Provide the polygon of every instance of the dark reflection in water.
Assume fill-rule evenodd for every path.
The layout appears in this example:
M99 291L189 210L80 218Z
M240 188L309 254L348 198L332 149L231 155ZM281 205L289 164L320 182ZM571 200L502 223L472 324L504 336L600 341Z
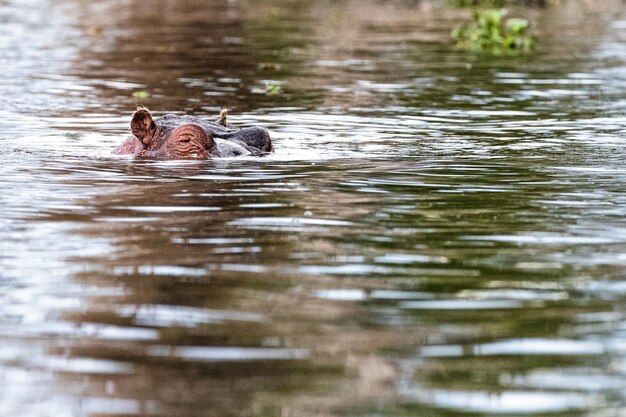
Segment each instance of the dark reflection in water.
M541 49L531 57L488 59L452 50L449 30L467 14L434 1L153 1L113 0L98 2L29 0L0 2L0 56L7 62L1 86L0 201L0 415L40 416L161 415L190 416L463 416L500 415L621 416L626 412L625 301L626 204L623 142L626 135L626 19L622 1L570 2L547 8L512 10L530 17L541 39ZM278 151L268 158L193 162L160 162L113 157L109 152L127 133L128 116L138 103L133 91L150 92L144 103L157 113L181 111L214 118L221 106L234 107L233 124L263 124L271 130ZM266 95L266 85L281 84L283 94Z

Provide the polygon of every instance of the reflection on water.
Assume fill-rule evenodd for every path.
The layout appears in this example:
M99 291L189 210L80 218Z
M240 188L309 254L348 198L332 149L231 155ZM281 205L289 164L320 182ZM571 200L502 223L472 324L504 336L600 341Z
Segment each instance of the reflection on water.
M31 0L0 2L0 56L8 63L1 88L0 174L4 192L0 194L0 415L41 416L154 415L203 416L551 415L616 416L626 413L626 349L625 328L626 204L623 142L626 137L626 18L621 1L569 2L543 9L517 10L530 16L541 38L541 49L532 57L488 59L452 50L448 32L466 14L435 1L154 1L114 0L95 2ZM174 111L214 117L222 106L234 107L233 124L264 124L275 138L276 153L270 157L181 162L134 160L109 154L124 137L138 89L152 93L146 104L159 114ZM265 95L265 85L281 84L284 94Z

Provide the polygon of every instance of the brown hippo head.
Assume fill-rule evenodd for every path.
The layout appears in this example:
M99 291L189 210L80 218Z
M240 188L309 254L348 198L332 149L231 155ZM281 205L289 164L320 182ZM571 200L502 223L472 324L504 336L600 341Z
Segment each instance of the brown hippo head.
M144 157L162 159L206 159L214 157L223 157L245 155L255 155L260 156L273 151L273 146L267 130L261 127L253 127L237 129L230 129L216 123L206 121L193 116L168 114L158 118L153 118L149 110L145 108L140 108L133 114L130 126L132 135L113 151L117 154L132 154L138 157ZM224 116L221 122L225 124Z

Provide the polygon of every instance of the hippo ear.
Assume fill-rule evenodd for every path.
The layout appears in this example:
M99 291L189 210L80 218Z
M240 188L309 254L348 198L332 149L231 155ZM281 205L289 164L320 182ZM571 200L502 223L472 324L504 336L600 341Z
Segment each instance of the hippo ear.
M132 134L140 140L144 145L148 143L152 135L152 132L156 129L156 125L148 109L144 108L139 108L133 115L130 125Z

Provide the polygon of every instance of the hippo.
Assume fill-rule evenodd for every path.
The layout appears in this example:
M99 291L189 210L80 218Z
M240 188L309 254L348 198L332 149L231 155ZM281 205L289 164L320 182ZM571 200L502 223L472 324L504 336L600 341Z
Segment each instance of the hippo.
M132 135L116 148L112 153L121 155L125 154L156 159L208 159L216 157L255 156L266 155L274 151L271 139L268 132L265 128L256 126L236 129L226 127L226 110L221 111L219 122L209 122L193 116L169 114L154 119L147 108L141 107L133 114L130 126Z

